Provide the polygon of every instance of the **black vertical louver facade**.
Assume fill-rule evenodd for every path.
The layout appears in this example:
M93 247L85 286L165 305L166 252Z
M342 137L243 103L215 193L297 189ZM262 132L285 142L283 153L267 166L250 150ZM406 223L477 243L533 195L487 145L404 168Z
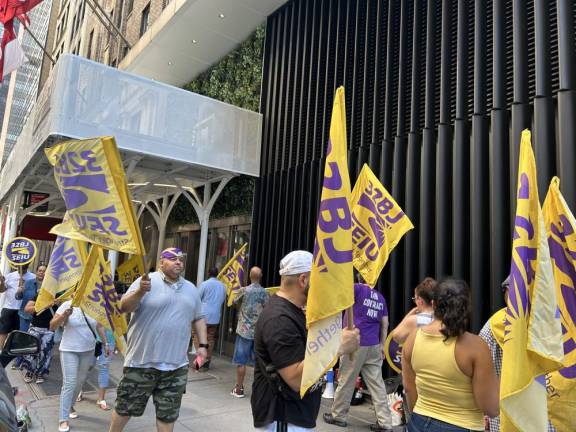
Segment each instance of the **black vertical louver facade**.
M413 288L423 277L453 275L468 280L473 292L472 328L477 331L490 312L503 305L499 285L509 271L520 132L531 127L538 169L541 202L553 174L561 177L561 189L571 208L576 212L576 66L575 33L576 7L572 0L293 0L274 13L267 21L261 107L264 119L260 177L256 188L250 262L263 267L267 285L278 284L278 261L294 248L312 250L333 97L336 87L345 85L350 175L353 184L362 165L367 162L416 225L394 251L377 285L388 300L392 323L397 323L410 307Z

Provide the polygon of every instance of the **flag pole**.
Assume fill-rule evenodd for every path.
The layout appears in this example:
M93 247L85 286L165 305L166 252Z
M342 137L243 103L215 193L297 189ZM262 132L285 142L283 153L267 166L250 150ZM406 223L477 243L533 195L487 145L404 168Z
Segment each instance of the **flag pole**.
M354 329L353 312L353 306L352 306L347 309L347 328L348 330L352 330ZM354 360L354 353L350 353L349 356L349 360L352 361Z
M26 25L23 25L23 26L25 30L30 36L33 40L43 52L46 57L50 60L52 64L55 64L56 62L52 56L48 53L46 49Z

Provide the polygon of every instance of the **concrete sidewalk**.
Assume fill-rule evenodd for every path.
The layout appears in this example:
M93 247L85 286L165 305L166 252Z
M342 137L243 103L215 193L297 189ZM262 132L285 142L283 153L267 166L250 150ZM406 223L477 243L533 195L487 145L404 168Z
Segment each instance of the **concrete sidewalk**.
M231 397L230 392L235 383L235 367L228 358L214 357L209 372L200 372L190 371L187 391L183 398L180 417L176 424L175 431L208 431L212 432L237 431L254 431L249 399L252 375L252 371L248 372L246 385L247 397L242 399ZM8 370L9 377L13 385L18 387L20 391L17 397L17 404L27 404L33 422L31 431L42 431L53 432L58 429L59 395L47 396L42 388L47 384L26 384L23 380L23 375L18 371ZM96 391L89 391L84 393L84 401L75 405L80 418L71 421L71 431L94 432L106 432L108 428L111 412L104 412L96 406ZM370 424L376 422L371 404L365 403L359 406L351 407L347 430L368 432ZM154 407L150 399L143 417L131 419L125 431L130 432L151 432L156 430L155 425ZM325 424L322 418L322 413L328 411L332 401L323 399L322 408L317 425L317 432L332 431L343 431L343 428ZM111 378L117 382L121 376L122 366L122 358L116 357L111 364ZM60 368L59 358L55 358L51 368L54 372L52 377L47 379L57 380L59 375L54 368ZM115 388L107 391L107 400L112 406L116 395ZM400 426L397 431L403 430Z

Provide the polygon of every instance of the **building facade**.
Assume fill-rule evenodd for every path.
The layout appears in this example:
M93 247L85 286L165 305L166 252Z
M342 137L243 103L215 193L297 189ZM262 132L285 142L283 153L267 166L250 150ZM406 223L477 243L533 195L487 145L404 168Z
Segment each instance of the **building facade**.
M44 60L44 52L32 37L30 33L42 44L46 43L50 19L50 15L53 5L53 0L44 0L29 13L30 21L29 32L25 32L23 28L16 21L16 29L22 48L28 60L19 69L5 78L0 89L0 109L3 113L0 134L0 153L2 157L0 161L0 167L4 163L15 144L26 121L33 104L37 98L42 64Z
M573 211L576 207L576 133L575 4L570 0L522 2L510 0L336 0L292 0L268 18L261 105L264 121L261 177L257 184L252 234L252 262L263 264L269 286L278 282L277 265L283 254L297 248L312 250L333 96L337 86L345 86L350 174L353 184L363 164L367 162L416 225L394 251L377 285L389 301L392 323L397 323L412 306L413 289L423 277L455 275L470 282L473 300L472 329L477 330L490 313L503 305L499 284L509 273L520 135L524 128L532 129L541 201L554 174L561 178L563 193Z
M143 36L168 4L168 0L63 0L60 6L54 30L54 39L52 49L53 55L56 60L64 53L76 54L113 67L117 67L133 45Z

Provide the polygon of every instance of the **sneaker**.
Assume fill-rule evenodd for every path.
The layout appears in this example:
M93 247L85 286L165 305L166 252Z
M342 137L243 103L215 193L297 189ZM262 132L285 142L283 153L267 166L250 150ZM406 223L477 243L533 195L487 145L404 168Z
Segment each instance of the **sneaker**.
M77 419L78 417L78 413L73 409L72 409L69 414L69 418L72 419Z
M333 417L334 416L330 413L323 413L323 418L326 423L345 428L347 427L347 422L345 421L339 420Z
M198 370L200 371L207 372L210 368L210 360L207 360Z
M33 375L27 373L24 377L24 382L29 383L30 383L34 380Z
M80 392L76 400L76 402L80 402L84 399L83 398L82 392Z
M35 384L40 384L45 382L45 378L42 376L38 376L35 382L37 383Z
M378 423L370 425L370 430L373 432L392 432L393 430L393 429L382 426L379 424Z
M244 398L245 396L244 389L243 387L235 386L231 392L230 394L235 397L238 398Z

